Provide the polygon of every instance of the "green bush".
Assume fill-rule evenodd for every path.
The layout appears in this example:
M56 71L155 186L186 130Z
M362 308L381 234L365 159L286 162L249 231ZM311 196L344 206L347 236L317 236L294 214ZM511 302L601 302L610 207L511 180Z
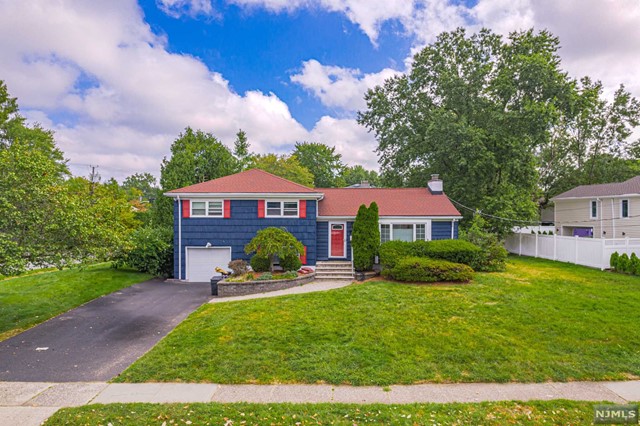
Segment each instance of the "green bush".
M253 271L258 272L265 272L269 271L270 267L270 262L269 257L256 254L250 260L250 264Z
M437 240L435 241L417 241L413 242L393 241L386 242L380 246L380 263L384 269L392 268L397 264L400 259L411 256L446 260L452 262L465 264L475 269L481 269L487 262L481 249L468 241L458 240Z
M383 269L393 268L401 258L411 256L411 243L402 241L389 241L381 244L379 252L379 261Z
M619 272L625 273L629 273L631 265L630 266L630 261L629 256L625 253L623 253L620 257L618 261L618 265L617 270Z
M479 247L482 251L477 264L473 266L474 270L488 272L504 271L506 268L506 262L508 254L502 243L496 234L486 231L487 227L486 222L480 215L474 215L470 225L466 231L461 233L461 239L472 243Z
M618 252L617 251L613 253L612 253L610 257L610 266L613 271L618 271L619 266L619 262L620 256Z
M368 270L372 270L375 257L378 253L380 245L380 238L378 208L376 203L372 202L368 208L363 203L359 208L353 227L351 237L351 243L353 250L353 260L354 268L359 271Z
M301 242L297 240L295 236L286 230L286 228L268 227L257 231L255 237L245 246L244 250L247 255L255 251L257 255L266 257L270 260L269 269L274 262L276 257L280 259L290 256L299 256L304 250L304 246Z
M280 259L280 265L283 269L285 271L297 271L302 266L302 262L300 260L298 256L284 256L286 257Z
M167 277L172 276L173 270L173 233L171 228L157 227L142 227L137 229L131 234L127 243L115 257L114 262L115 267L127 265L141 272L145 272L156 276Z
M473 278L473 269L467 265L447 261L438 259L432 259L420 257L406 257L398 261L394 268L383 270L383 276L400 281L417 282L467 282Z
M636 254L632 253L630 257L630 269L629 273L635 275L640 275L640 260Z
M293 279L298 277L298 275L296 271L291 270L291 271L286 272L277 277L277 278L288 279Z
M256 281L271 280L275 278L271 272L265 272L265 273L259 276L256 280Z

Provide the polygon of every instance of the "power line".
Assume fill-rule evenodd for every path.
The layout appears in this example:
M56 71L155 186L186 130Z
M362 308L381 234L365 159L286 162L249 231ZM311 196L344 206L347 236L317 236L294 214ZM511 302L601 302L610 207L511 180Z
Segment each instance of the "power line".
M539 225L543 222L538 221L518 220L519 219L506 218L489 214L484 213L477 209L471 208L447 196L448 199L452 202L467 210L485 217L494 219L507 221L521 224L524 223Z

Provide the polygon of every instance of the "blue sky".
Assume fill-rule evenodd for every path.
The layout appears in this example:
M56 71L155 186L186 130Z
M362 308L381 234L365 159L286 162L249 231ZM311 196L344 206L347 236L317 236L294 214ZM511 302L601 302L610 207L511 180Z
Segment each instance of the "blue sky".
M473 0L106 0L0 0L0 74L28 120L55 131L56 141L70 161L72 172L86 176L90 165L98 165L101 175L121 179L135 172L147 171L158 175L162 158L168 155L171 143L187 125L210 132L230 147L239 128L247 132L253 151L287 153L296 141L316 141L335 147L346 163L377 169L376 138L356 122L357 111L367 107L362 99L367 90L410 68L412 55L434 40L439 33L461 27L472 33L485 26L500 34L530 28L547 29L561 38L563 68L576 78L586 74L603 82L608 95L621 83L640 98L640 2L636 0Z
M274 93L288 105L294 117L310 131L319 118L326 114L340 112L329 109L298 85L292 84L288 77L298 71L303 61L315 59L323 63L358 69L365 73L374 73L386 67L404 69L403 62L412 47L413 38L404 32L397 22L384 22L376 45L353 23L342 14L318 9L303 9L287 13L276 14L260 8L247 10L235 5L218 4L222 15L215 17L192 17L185 15L178 18L171 17L158 8L155 0L140 1L146 19L155 33L166 35L168 42L168 51L197 56L210 68L222 73L236 92L242 93L248 90L257 90Z

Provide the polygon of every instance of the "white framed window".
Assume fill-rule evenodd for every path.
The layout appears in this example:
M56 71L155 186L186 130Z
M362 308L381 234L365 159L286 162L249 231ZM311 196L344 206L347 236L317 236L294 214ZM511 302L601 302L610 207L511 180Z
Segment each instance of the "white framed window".
M598 217L598 207L597 200L591 200L590 203L590 218L593 219L597 219Z
M629 216L629 200L625 199L626 200L621 200L621 218L628 218Z
M298 201L272 201L266 200L266 217L299 217L299 205Z
M391 240L391 228L390 230L391 225L389 224L381 224L380 227L380 233L381 243L383 243Z
M191 201L191 217L223 217L224 214L223 209L224 202L221 200L211 200L207 201Z
M405 241L410 242L420 240L427 240L427 225L424 223L396 223L392 224L386 223L382 223L380 226L380 237L381 243L394 240Z

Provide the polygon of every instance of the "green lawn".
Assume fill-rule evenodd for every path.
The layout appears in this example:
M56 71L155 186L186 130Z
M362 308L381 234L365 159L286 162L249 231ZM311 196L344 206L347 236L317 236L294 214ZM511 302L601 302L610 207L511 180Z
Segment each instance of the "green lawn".
M511 424L526 425L557 424L567 425L592 424L595 403L557 400L549 401L474 403L391 405L375 404L371 405L333 404L249 404L245 403L229 404L210 403L178 404L126 404L92 405L75 408L66 408L59 411L46 422L45 426L71 425L168 425L175 424L212 425L310 425L326 424L349 426L374 423L392 425L442 424L471 425L500 425Z
M429 382L528 382L586 380L622 380L640 377L640 278L600 271L578 266L530 258L511 258L505 273L479 274L471 284L434 286L371 282L327 292L218 304L207 304L195 312L152 350L126 370L116 382L172 381L228 383L315 383L381 385Z
M99 264L80 269L76 268L59 271L36 273L18 277L0 280L0 341L10 337L48 319L98 297L151 278L149 275L122 269L116 270L111 268L109 264Z

